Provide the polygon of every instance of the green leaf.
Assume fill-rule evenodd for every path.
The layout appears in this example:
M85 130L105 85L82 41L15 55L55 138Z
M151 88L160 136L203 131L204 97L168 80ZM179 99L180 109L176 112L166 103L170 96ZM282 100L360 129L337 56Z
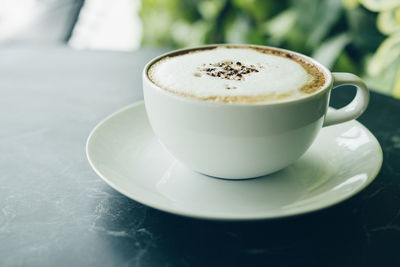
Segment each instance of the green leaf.
M189 24L184 21L177 21L172 24L172 28L175 30L170 33L175 41L179 46L185 47L192 46L196 46L200 45L204 43L204 36L208 29L208 24L204 21L199 21L195 23Z
M388 37L384 42L383 42L369 62L367 69L368 73L373 76L379 74L389 67L395 61L400 58L400 33Z
M369 81L373 84L376 88L385 93L391 94L395 96L400 96L400 33L391 36L386 39L379 48L369 61L367 67L367 72Z
M226 41L229 43L246 43L247 41L247 34L246 34L249 30L250 29L250 25L249 21L246 17L242 16L236 16L228 26L227 24L226 35Z
M349 53L345 50L341 53L340 53L334 65L331 69L332 71L345 72L353 73L357 75L360 75L360 70L358 62L355 62L349 55Z
M397 98L400 98L400 68L399 66L398 70L394 84L393 89L393 96Z
M342 5L343 3L344 8L349 9L353 9L357 7L358 7L359 3L359 0L342 0Z
M377 26L379 30L383 33L387 35L389 35L398 31L400 31L400 22L397 18L397 14L400 14L400 8L396 8L398 9L393 9L385 11L382 12L378 14L377 21Z
M400 6L400 1L398 0L360 0L360 3L368 9L375 12L383 11L392 9L396 7Z
M257 22L263 22L267 19L281 11L283 9L287 7L287 4L285 0L275 1L277 0L231 0L232 3L237 9L247 13Z
M290 31L293 28L297 18L297 14L295 10L290 8L289 8L271 19L264 24L265 32L269 34L272 38L277 39L279 40L284 38Z
M326 66L327 68L331 69L339 56L341 54L345 47L350 41L351 40L349 34L345 33L343 33L329 39L322 43L322 45L313 53L312 57L322 64Z
M364 55L368 53L373 53L379 46L385 38L378 30L376 26L376 14L367 11L360 7L350 10L346 10L346 16L348 24L348 29L351 33L352 37L352 44L355 48L355 52L359 55Z
M204 19L209 20L215 19L218 16L222 9L225 4L226 1L221 0L219 1L206 0L204 1L199 1L198 6L199 13L201 14Z
M393 62L393 66L394 67L385 69L386 70L382 72L378 75L367 75L363 78L366 82L369 87L377 91L388 95L395 96L396 96L395 86L395 81L399 79L400 76L399 73L400 60L397 60Z
M298 30L302 31L307 37L306 46L312 49L315 49L329 33L340 18L342 13L343 8L341 0L298 0L293 2L294 7L299 15L297 20Z

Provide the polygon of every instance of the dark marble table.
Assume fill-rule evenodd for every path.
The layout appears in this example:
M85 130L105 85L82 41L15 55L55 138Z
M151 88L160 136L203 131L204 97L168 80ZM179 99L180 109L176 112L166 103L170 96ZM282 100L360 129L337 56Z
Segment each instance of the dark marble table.
M90 131L103 117L124 106L142 98L140 76L144 63L160 52L146 50L130 53L75 51L65 47L19 47L0 47L0 266L189 266L400 266L400 101L372 92L370 107L359 120L376 135L384 150L384 162L381 172L373 183L358 195L334 207L310 214L279 220L251 222L213 222L180 217L149 208L127 198L106 185L90 168L85 155L85 142ZM333 106L343 105L353 91L333 95Z

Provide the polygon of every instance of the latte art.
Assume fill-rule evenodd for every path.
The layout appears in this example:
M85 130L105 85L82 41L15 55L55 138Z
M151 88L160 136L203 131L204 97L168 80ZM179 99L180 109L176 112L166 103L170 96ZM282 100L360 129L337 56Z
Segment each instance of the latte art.
M323 71L303 57L277 49L248 46L218 46L204 48L170 55L162 58L151 66L148 71L148 75L151 81L163 89L183 96L212 101L236 103L258 103L273 102L304 97L317 91L324 86L326 80Z

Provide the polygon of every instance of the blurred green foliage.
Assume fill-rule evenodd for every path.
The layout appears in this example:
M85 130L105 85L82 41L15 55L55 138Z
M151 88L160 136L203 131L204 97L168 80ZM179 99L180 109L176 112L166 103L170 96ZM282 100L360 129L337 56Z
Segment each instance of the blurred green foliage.
M355 73L363 76L371 87L384 93L400 97L400 0L238 0L142 0L142 7L140 13L144 29L143 34L142 45L147 46L178 48L213 43L248 43L282 47L309 55L313 57L333 71L343 71Z

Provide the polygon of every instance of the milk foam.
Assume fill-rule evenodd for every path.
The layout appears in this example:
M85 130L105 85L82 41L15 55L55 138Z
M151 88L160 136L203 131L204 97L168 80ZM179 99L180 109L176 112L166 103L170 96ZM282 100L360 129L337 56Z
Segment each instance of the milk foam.
M151 80L159 86L169 91L179 94L202 99L229 102L257 102L274 101L289 98L297 98L307 94L302 88L312 83L315 78L304 66L295 60L283 56L267 53L250 48L242 47L238 48L218 47L214 49L196 51L177 56L165 57L151 66L148 73ZM230 67L226 71L224 66L234 66L237 75L238 71L244 75L235 76L234 70ZM254 70L246 73L246 68ZM232 75L227 75L230 68Z

